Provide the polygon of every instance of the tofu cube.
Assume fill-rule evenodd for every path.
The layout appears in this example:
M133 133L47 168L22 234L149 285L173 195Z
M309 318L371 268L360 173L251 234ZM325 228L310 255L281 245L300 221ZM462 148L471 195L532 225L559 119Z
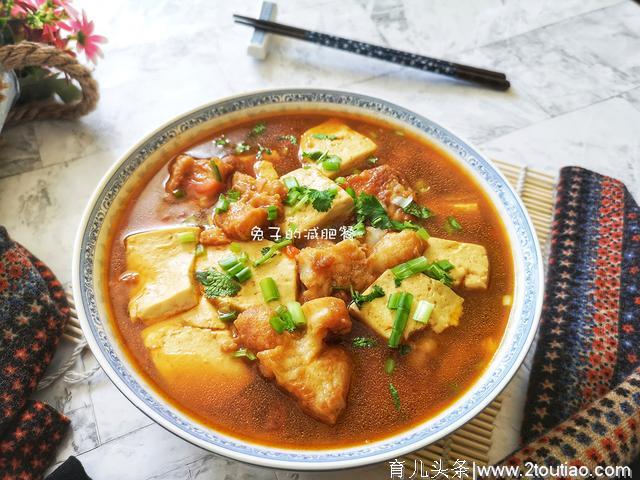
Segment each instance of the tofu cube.
M130 291L129 312L131 319L139 319L146 323L151 323L192 308L198 304L198 297L193 276L195 249L200 231L199 227L186 227L182 226L149 231L131 235L125 239L126 263L128 271L137 274L137 285ZM196 241L183 241L191 236Z
M241 289L236 296L228 297L216 297L209 299L219 310L229 310L242 311L252 306L264 304L264 300L259 283L263 278L270 277L275 281L280 293L280 301L284 303L296 300L297 292L297 262L282 253L279 253L267 262L257 267L251 265L252 277L241 285ZM202 271L212 267L220 271L223 271L217 262L221 259L233 254L228 245L223 246L212 246L206 247L205 254L198 257L196 264L196 271ZM266 247L270 247L274 242L264 241L235 242L240 245L241 250L247 254L251 262L255 261L262 256L261 250Z
M310 168L301 168L288 173L281 179L294 178L298 181L299 185L322 191L332 189L336 189L336 195L329 210L325 212L317 211L310 203L294 212L292 207L285 205L284 212L284 218L280 225L281 230L285 232L295 224L296 232L304 233L315 227L322 227L343 222L349 217L354 207L354 202L350 195L341 188L334 182L320 173L316 169Z
M470 290L483 290L488 288L489 278L489 261L485 247L477 244L460 242L433 237L429 237L428 246L424 254L427 259L431 262L441 260L447 260L455 266L449 273L453 280L454 288L461 285Z
M464 300L443 284L422 274L417 274L403 280L400 287L396 287L393 273L388 269L363 293L367 294L371 292L373 285L379 285L384 291L386 295L364 304L359 308L353 303L350 307L351 313L377 333L387 339L389 338L392 330L395 312L387 307L387 302L390 295L400 291L410 293L414 296L408 322L403 334L404 341L413 333L429 326L438 334L450 326L457 326L461 315ZM427 323L416 322L413 318L415 311L420 300L425 300L435 305L431 315Z
M253 375L249 366L240 358L235 358L231 355L238 348L229 330L214 330L186 325L179 319L170 319L151 325L142 331L143 342L149 353L156 369L164 381L177 391L189 392L193 385L224 385L225 389L218 389L215 394L221 396L220 401L231 398L238 393L252 381Z
M201 328L208 328L214 330L223 330L227 328L227 324L220 319L217 311L213 304L203 295L196 307L171 317L172 320L178 321L185 325Z
M371 139L353 130L340 120L331 119L310 129L303 133L300 140L300 155L303 161L308 161L319 168L326 176L333 178L351 173L355 169L361 167L367 159L373 155L376 150L377 146ZM329 155L336 155L342 160L338 171L328 171L322 168L321 164L312 160L308 160L302 153L325 152Z

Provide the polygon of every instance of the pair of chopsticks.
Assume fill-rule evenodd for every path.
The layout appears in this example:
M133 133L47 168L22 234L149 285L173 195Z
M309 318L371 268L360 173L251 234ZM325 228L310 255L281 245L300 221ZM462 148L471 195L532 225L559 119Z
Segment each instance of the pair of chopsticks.
M411 53L333 35L308 30L275 22L233 14L234 22L272 33L298 39L325 46L421 70L443 75L457 79L471 82L502 91L509 90L510 82L506 79L506 75L502 73Z

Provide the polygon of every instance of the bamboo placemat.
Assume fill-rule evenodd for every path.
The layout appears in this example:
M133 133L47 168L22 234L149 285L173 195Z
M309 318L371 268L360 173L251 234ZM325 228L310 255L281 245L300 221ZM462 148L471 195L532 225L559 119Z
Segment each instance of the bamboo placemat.
M466 461L469 466L473 461L477 465L487 465L489 461L489 453L492 443L492 435L496 418L501 408L503 398L501 394L490 405L471 421L450 435L423 449L403 457L405 468L411 473L421 465L428 470L437 462L442 461L443 468L454 469L454 463L458 460ZM544 255L551 228L555 187L556 181L554 176L522 166L494 160L496 165L508 180L522 199L533 222Z

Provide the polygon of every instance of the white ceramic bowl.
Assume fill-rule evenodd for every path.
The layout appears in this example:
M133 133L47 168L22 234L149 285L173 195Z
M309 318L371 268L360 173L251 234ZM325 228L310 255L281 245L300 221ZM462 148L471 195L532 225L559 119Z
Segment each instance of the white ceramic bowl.
M187 441L216 453L248 463L281 469L306 470L342 469L375 463L417 450L452 432L473 418L499 394L519 367L532 341L538 322L543 293L541 256L534 229L523 205L506 180L488 160L466 141L417 113L379 99L353 93L312 89L287 89L246 94L215 102L178 117L147 136L114 165L99 184L83 216L76 241L73 263L73 281L74 295L83 330L92 351L112 381L132 403L159 424ZM500 346L486 371L464 395L435 417L411 429L383 440L348 448L313 450L282 449L255 444L220 433L200 423L168 404L130 362L118 341L105 307L107 300L103 287L104 272L108 265L106 242L114 221L136 183L161 165L172 154L202 138L206 133L226 123L276 112L296 112L310 109L332 112L351 112L377 117L426 138L444 149L472 175L494 202L506 226L513 253L515 289L511 314Z

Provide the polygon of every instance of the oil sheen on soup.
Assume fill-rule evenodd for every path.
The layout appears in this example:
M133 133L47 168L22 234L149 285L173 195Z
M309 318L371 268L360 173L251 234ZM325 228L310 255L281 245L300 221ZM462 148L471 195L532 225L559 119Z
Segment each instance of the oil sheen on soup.
M273 116L236 124L211 133L207 140L170 159L130 197L111 239L107 285L112 315L131 359L171 404L217 430L262 444L313 449L361 444L396 434L434 416L468 390L489 363L501 339L509 315L513 285L513 267L508 238L495 208L474 181L445 153L427 142L368 118L307 112Z

